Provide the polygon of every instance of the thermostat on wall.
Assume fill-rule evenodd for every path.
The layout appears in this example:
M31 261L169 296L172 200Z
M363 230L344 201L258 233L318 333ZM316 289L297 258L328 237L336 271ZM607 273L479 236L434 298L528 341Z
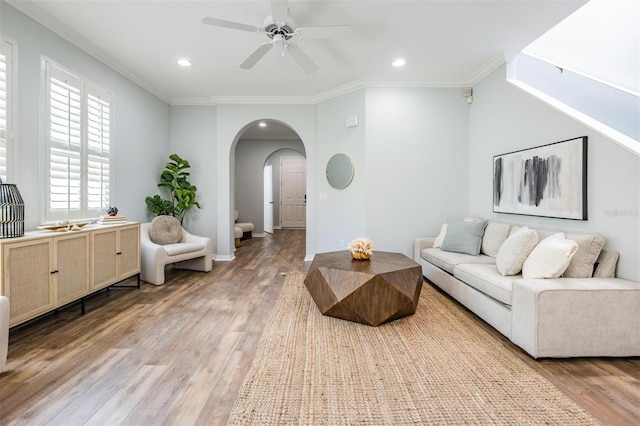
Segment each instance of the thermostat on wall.
M355 115L346 119L346 126L347 128L354 127L358 126L358 117L359 116Z

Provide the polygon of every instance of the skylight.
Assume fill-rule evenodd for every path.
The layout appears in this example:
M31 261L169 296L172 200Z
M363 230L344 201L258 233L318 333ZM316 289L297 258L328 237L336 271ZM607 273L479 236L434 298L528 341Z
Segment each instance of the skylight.
M526 48L508 64L508 81L609 138L640 156L640 53L640 3L636 0L592 0Z

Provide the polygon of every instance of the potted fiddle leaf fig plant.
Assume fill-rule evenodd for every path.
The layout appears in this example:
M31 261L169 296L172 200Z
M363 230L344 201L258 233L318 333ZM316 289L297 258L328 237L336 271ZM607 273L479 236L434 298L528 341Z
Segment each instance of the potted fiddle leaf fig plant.
M190 168L189 162L176 154L169 155L170 160L166 165L160 176L160 182L157 186L169 193L169 199L163 198L159 195L147 196L145 200L148 210L157 215L170 215L176 217L182 223L185 213L193 207L202 208L196 199L197 187L191 184L188 179L190 173L185 170Z

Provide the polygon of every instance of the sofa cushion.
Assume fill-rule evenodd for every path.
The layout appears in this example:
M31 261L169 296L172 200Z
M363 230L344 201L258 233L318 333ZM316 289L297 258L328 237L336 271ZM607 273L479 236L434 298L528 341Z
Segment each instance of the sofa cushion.
M498 270L503 276L519 274L526 259L537 243L538 239L536 231L523 226L509 236L502 245L499 250L496 257L496 265Z
M494 222L490 222L485 229L482 240L481 253L482 253L495 258L501 246L508 237L511 226L510 224Z
M567 234L566 237L577 242L578 248L576 253L573 257L568 267L564 273L564 277L579 278L587 278L592 277L594 270L594 266L599 256L601 250L604 244L604 238L596 234Z
M163 245L177 243L182 240L182 228L179 221L174 216L162 215L153 219L149 231L149 239L156 244Z
M511 296L512 284L516 279L520 279L521 275L511 276L502 276L498 271L495 265L485 264L460 264L455 267L453 274L455 277L481 292L506 305L511 305Z
M173 244L167 244L163 246L163 248L167 254L167 255L171 256L175 256L181 254L195 252L203 249L206 247L202 244L196 243L177 243Z
M245 222L247 223L235 223L235 226L241 228L244 234L244 232L250 232L254 230L255 228L254 224L250 222Z
M446 234L441 249L445 251L468 254L474 256L479 254L483 235L487 222L485 221L474 222L468 221L448 223Z
M425 260L453 275L454 266L466 263L474 264L472 263L489 264L495 264L495 259L485 255L476 256L465 254L445 251L435 248L429 248L422 250L421 257Z
M616 265L619 258L619 252L612 250L608 250L602 249L596 263L596 267L593 276L595 278L611 278L615 277Z
M539 242L531 252L523 264L522 273L523 278L528 279L535 279L556 278L560 277L567 268L572 258L576 253L578 245L575 241L566 239L564 233L560 232L551 235Z

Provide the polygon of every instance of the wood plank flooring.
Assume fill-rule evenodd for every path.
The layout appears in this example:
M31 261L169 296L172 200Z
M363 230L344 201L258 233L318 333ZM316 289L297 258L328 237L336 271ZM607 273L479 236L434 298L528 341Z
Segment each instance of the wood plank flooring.
M158 287L143 283L141 289L115 289L99 293L87 300L87 313L81 316L78 303L11 331L7 366L0 376L0 424L103 425L221 425L225 424L239 388L250 366L264 325L279 295L286 273L305 270L304 230L277 230L274 235L245 241L236 252L236 261L216 262L211 273L168 270L166 285ZM533 360L476 316L458 306L513 352L605 424L619 425L640 423L640 359L607 359Z

